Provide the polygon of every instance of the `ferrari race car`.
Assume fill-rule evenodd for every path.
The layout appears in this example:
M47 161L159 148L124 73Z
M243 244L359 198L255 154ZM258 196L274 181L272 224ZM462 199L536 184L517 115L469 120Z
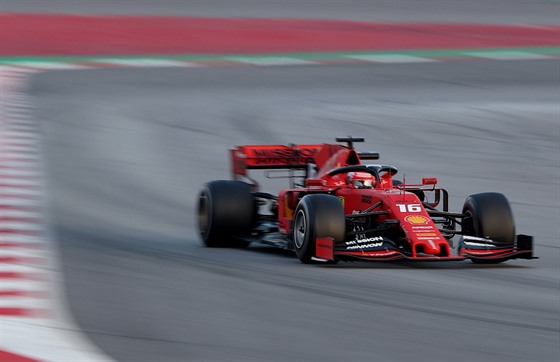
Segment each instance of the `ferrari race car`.
M470 260L476 263L498 263L511 259L533 259L532 236L515 234L515 224L508 200L501 193L480 193L467 197L461 213L448 212L448 191L437 186L437 178L423 178L421 184L406 184L394 178L398 171L394 166L382 164L364 164L363 161L379 159L379 153L355 151L354 143L363 142L363 138L336 138L340 144L282 145L261 145L239 146L230 150L233 180L212 181L206 184L199 195L197 212L199 232L204 244L209 247L243 247L254 241L294 251L302 263L334 263L340 261L362 260L381 261L404 259L429 261ZM261 192L257 181L249 176L250 169L262 169L268 178L278 178L278 172L284 172L291 185L277 194ZM452 239L460 235L455 254Z

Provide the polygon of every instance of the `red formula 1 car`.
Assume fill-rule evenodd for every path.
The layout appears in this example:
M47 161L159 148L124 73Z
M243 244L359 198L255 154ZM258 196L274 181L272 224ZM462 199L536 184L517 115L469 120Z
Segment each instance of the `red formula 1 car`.
M212 181L206 184L199 197L197 214L200 234L203 241L209 247L246 246L251 242L263 243L294 251L303 263L333 263L338 261L363 260L382 261L402 259L440 261L469 259L476 263L498 263L510 259L533 259L532 236L516 235L512 212L506 198L500 193L482 193L469 196L466 200L461 213L448 212L448 192L437 186L437 178L424 178L421 184L404 184L393 177L398 173L394 166L379 164L363 164L363 160L377 160L380 154L368 152L357 152L352 145L364 139L348 137L335 139L346 144L241 146L231 149L233 180ZM249 169L265 169L268 177L278 177L277 170L284 170L292 186L275 195L259 191L258 183L249 177ZM452 251L452 237L460 235L456 252Z

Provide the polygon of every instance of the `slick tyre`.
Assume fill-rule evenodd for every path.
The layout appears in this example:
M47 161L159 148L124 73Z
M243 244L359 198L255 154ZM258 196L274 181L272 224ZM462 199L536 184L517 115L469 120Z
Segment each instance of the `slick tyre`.
M249 244L243 241L233 240L233 236L247 234L252 228L254 223L256 210L256 205L249 186L245 182L226 180L208 182L199 195L197 215L197 222L200 235L204 244L209 247L244 247Z
M346 225L343 205L337 197L331 195L317 194L304 196L299 203L295 211L293 233L294 248L297 256L302 263L307 264L314 263L315 245L316 238L325 237L332 237L335 245L344 241Z
M463 221L463 231L466 235L470 235L483 238L489 238L501 244L509 244L513 245L515 240L515 225L511 208L508 201L504 195L499 193L481 193L469 196L464 203L463 214L466 216ZM501 260L490 261L471 259L475 263L495 263Z

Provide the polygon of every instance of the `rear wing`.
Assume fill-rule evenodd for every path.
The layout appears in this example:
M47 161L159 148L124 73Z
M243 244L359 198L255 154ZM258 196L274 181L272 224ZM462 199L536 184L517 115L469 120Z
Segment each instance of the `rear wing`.
M247 170L252 169L307 169L309 163L315 163L315 156L324 145L318 144L313 145L262 145L238 146L230 150L232 166L232 172L235 180L238 176L248 176Z
M307 170L310 163L321 167L335 154L342 149L349 149L349 146L326 144L307 144L295 145L291 145L250 145L238 146L230 150L233 178L236 179L240 176L248 176L247 170L254 169L296 169ZM379 159L379 153L375 152L360 152L356 153L360 160L374 160Z

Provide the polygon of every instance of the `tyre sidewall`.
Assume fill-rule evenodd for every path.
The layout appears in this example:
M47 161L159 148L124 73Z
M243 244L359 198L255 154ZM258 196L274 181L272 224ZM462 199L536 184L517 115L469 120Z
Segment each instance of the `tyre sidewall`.
M495 241L513 244L515 239L515 226L511 208L505 196L499 193L482 193L469 196L466 200L463 209L463 213L472 217L472 231L468 225L466 232L472 232L476 237L489 238Z
M344 209L339 199L335 196L322 194L306 195L298 205L295 212L293 236L294 244L294 248L299 259L304 263L311 263L315 253L316 249L315 245L317 237L329 237L333 238L335 244L343 242L345 237L345 224ZM298 219L305 216L306 226L302 244L298 245L296 232L298 234Z
M228 180L220 180L207 183L199 195L198 214L197 212L199 233L203 242L206 246L215 247L232 246L236 247L241 246L246 246L247 243L232 242L232 236L247 234L250 232L254 224L256 211L254 199L251 193L250 186L244 182Z

